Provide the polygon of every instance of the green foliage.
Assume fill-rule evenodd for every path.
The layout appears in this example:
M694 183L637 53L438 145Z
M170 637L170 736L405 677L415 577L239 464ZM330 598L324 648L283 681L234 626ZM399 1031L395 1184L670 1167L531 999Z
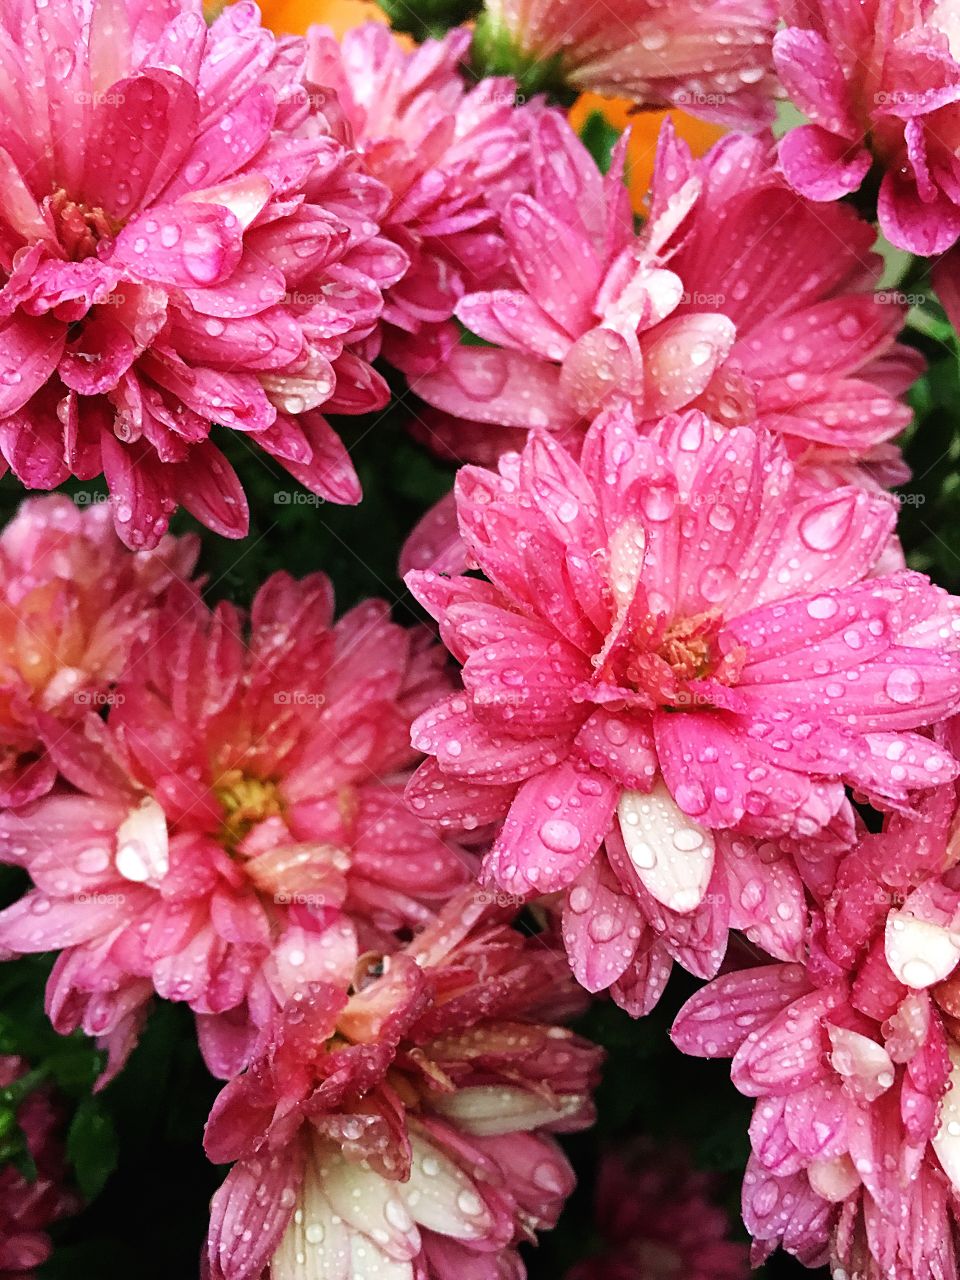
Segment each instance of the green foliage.
M84 1198L89 1201L97 1197L116 1168L118 1160L118 1140L113 1120L101 1101L94 1097L88 1097L81 1102L74 1114L67 1136L67 1155L72 1167L77 1186Z

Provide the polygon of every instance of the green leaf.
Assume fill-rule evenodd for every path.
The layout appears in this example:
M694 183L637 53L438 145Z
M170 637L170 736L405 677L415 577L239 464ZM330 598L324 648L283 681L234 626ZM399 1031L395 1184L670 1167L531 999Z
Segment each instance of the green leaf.
M612 152L621 135L620 131L607 120L601 112L593 112L587 119L581 132L581 139L602 172L607 173L610 167Z
M118 1163L118 1141L113 1121L97 1099L88 1098L80 1103L71 1123L67 1139L67 1155L73 1167L79 1189L87 1200L93 1200L99 1195Z

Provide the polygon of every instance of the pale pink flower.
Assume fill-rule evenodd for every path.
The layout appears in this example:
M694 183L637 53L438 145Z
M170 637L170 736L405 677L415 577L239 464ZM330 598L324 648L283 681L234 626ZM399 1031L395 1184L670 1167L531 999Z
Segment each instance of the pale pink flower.
M214 1105L204 1138L208 1155L217 1162L237 1161L213 1201L207 1260L211 1280L292 1280L319 1266L331 1280L380 1275L402 1280L522 1280L524 1268L513 1246L554 1225L574 1176L552 1134L589 1126L600 1051L558 1024L579 1006L564 961L543 943L496 922L471 889L453 898L438 920L401 952L385 958L349 997L342 989L316 983L293 991L268 1049L244 1074L228 1083Z
M493 429L544 428L574 439L613 397L626 399L639 423L688 407L700 407L726 426L758 424L785 435L791 455L808 466L885 465L885 480L905 477L890 442L911 419L899 397L923 369L916 354L895 342L906 309L893 295L871 292L879 277L881 261L871 250L876 231L845 206L818 207L790 190L774 171L763 141L735 135L720 142L698 163L667 123L660 138L648 223L637 236L621 174L622 150L605 179L564 121L545 113L532 125L534 194L515 194L506 203L502 223L521 288L469 294L456 307L461 322L493 347L460 346L443 368L412 381L416 392L438 409ZM458 448L455 424L449 425L444 442Z
M57 771L45 743L60 736L63 726L108 703L113 684L120 678L133 642L151 627L161 595L173 581L185 585L193 570L199 549L195 537L164 537L153 551L132 553L116 538L107 504L80 507L66 497L54 496L27 500L0 535L0 805L13 806L36 798L52 787Z
M859 189L875 160L883 170L876 207L881 228L891 243L926 257L946 251L960 235L960 171L957 160L957 133L960 128L960 65L956 19L949 4L911 0L784 0L783 13L787 28L776 35L773 47L777 69L788 93L810 122L790 130L780 144L780 161L786 177L797 190L817 201L832 201Z
M508 67L533 85L557 83L573 89L630 98L645 106L678 105L697 115L739 127L757 127L772 120L775 86L770 47L778 12L774 0L685 0L665 5L661 0L626 0L622 5L586 4L579 0L486 0L486 12L480 23L480 45L496 67Z
M0 202L0 454L27 487L52 488L71 473L85 480L103 472L112 494L118 533L132 547L155 544L178 503L220 534L240 537L247 527L246 503L238 478L210 436L212 422L247 435L305 485L332 502L357 502L361 492L348 455L320 411L359 412L382 406L389 396L383 380L351 349L374 331L382 308L381 286L397 281L408 265L401 250L375 233L389 193L361 170L357 156L327 134L304 74L306 42L292 37L279 41L262 27L254 4L232 5L207 29L199 0L165 0L146 6L131 0L82 0L67 6L17 0L0 14L0 82L3 86Z
M464 467L457 480L458 519L470 559L488 578L408 574L412 591L440 624L441 638L463 666L463 688L421 716L413 727L413 744L430 757L407 787L412 808L447 831L503 822L484 869L504 890L525 895L567 891L566 940L578 977L594 990L611 984L626 1008L646 1008L662 986L664 962L645 930L696 972L716 971L729 926L762 929L761 944L784 958L797 958L802 933L803 889L782 842L816 841L818 856L853 842L853 816L845 784L881 808L909 808L913 794L954 776L957 766L946 749L912 730L950 714L960 699L960 605L918 573L871 576L896 517L889 501L852 486L806 495L774 437L745 428L726 430L695 412L665 421L644 438L625 417L605 413L587 433L579 465L548 434L534 434L523 453L502 458L499 474Z
M26 1152L35 1167L36 1177L27 1178L12 1160L0 1166L0 1277L4 1280L34 1280L35 1269L47 1260L52 1249L47 1230L51 1224L79 1208L79 1197L67 1187L64 1154L59 1135L63 1118L55 1096L48 1087L30 1087L16 1108L16 1118ZM29 1066L17 1056L0 1056L0 1089L21 1092L29 1078Z
M718 1187L715 1178L694 1170L684 1152L675 1149L661 1150L651 1142L634 1140L603 1155L596 1183L594 1225L603 1242L596 1255L567 1272L567 1280L720 1280L746 1280L749 1273L746 1247L729 1239L731 1220L717 1201Z
M54 758L73 787L0 818L0 859L27 868L36 887L0 916L0 946L12 952L60 951L48 986L46 1007L58 1031L82 1027L111 1048L111 1071L123 1064L152 993L188 1004L197 1015L201 1044L212 1071L229 1076L246 1059L260 1030L270 1024L285 968L347 980L355 932L363 947L390 948L395 930L421 925L473 872L467 855L435 835L403 804L403 783L417 757L408 744L410 720L450 685L441 672L442 651L426 635L391 623L386 604L368 601L332 624L332 588L321 574L298 583L278 573L256 594L247 639L237 609L171 601L155 636L129 664L104 722L95 717L59 742Z
M841 864L835 887L814 919L807 964L774 964L717 978L689 1001L678 1017L672 1036L682 1050L704 1056L733 1056L733 1083L757 1102L750 1130L753 1153L744 1180L744 1218L755 1240L755 1263L781 1245L810 1266L830 1259L835 1273L871 1280L937 1280L956 1274L955 1242L960 1221L960 1046L955 1035L960 947L960 879L956 869L956 793L951 786L925 797L918 817L894 816L882 834L865 836Z
M510 181L527 146L511 79L487 77L469 90L458 67L468 57L471 33L462 27L407 52L384 25L371 23L347 32L339 44L328 29L314 26L307 34L309 80L335 90L325 113L348 145L358 150L367 172L389 189L391 201L381 217L382 234L396 243L411 261L404 278L385 291L381 339L386 359L409 374L426 373L444 360L459 338L453 314L458 299L503 274L507 254L497 215L502 187Z

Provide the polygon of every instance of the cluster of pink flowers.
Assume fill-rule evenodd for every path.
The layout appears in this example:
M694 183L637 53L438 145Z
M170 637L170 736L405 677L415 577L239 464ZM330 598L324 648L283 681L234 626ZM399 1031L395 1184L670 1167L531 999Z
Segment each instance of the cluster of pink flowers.
M50 1257L51 1245L47 1230L53 1223L79 1208L79 1197L67 1186L64 1156L59 1133L63 1117L55 1095L47 1086L31 1087L29 1068L21 1058L0 1055L0 1091L14 1093L27 1089L15 1110L15 1119L26 1157L32 1167L29 1177L11 1162L0 1167L0 1275L6 1280L34 1280L36 1269Z
M727 1215L716 1201L716 1179L694 1171L682 1149L663 1151L648 1140L634 1139L623 1149L605 1152L596 1180L595 1219L601 1238L601 1248L591 1257L571 1269L565 1280L668 1280L673 1276L689 1280L745 1280L749 1270L746 1247L730 1239L730 1225Z
M960 883L956 874L958 817L957 788L951 783L928 794L915 813L893 815L879 834L865 834L842 862L833 887L813 910L802 962L772 963L719 977L691 999L677 1018L673 1038L686 1053L733 1057L733 1082L757 1102L750 1131L753 1152L744 1181L744 1218L755 1239L754 1256L758 1261L780 1244L809 1265L830 1260L836 1272L868 1278L955 1275L957 1227L960 1222L960 1040L957 1035L960 983ZM956 721L945 732L956 742Z
M950 1280L960 1258L960 601L905 564L891 488L910 478L897 444L923 360L901 337L908 300L880 289L883 267L865 204L841 203L877 165L879 225L897 245L930 257L960 238L957 17L937 4L696 0L680 4L489 3L480 24L408 50L384 26L276 38L246 1L205 22L199 0L13 0L0 25L0 455L29 489L105 476L110 500L30 499L0 535L0 862L26 871L32 885L0 914L0 957L56 952L45 1007L59 1033L86 1032L107 1053L101 1084L123 1069L156 997L188 1006L208 1070L225 1083L206 1125L206 1154L230 1169L212 1204L206 1280L519 1280L522 1245L556 1222L574 1175L554 1135L589 1126L601 1053L567 1026L600 993L637 1018L659 1002L675 962L706 984L680 1012L672 1036L684 1053L733 1058L733 1083L756 1102L742 1205L758 1261L779 1246L845 1280ZM246 532L247 499L221 443L241 432L323 500L357 503L360 483L329 415L379 411L391 398L381 359L428 405L414 432L464 467L400 553L409 589L440 629L399 625L385 601L367 600L337 618L328 577L271 575L246 610L206 599L197 538L167 532L178 505L219 535ZM570 1276L741 1278L746 1261L705 1181L676 1160L644 1170L640 1148L603 1164L597 1215L606 1248ZM465 78L471 45L521 76L677 104L739 126L700 159L664 125L644 220L636 224L625 184L626 138L603 173L559 110L508 77ZM42 1226L64 1209L40 1094L26 1136L42 1178L28 1190L0 1171L0 1275L43 1260ZM810 122L772 141L774 69ZM948 312L960 315L960 275L948 253L936 277Z

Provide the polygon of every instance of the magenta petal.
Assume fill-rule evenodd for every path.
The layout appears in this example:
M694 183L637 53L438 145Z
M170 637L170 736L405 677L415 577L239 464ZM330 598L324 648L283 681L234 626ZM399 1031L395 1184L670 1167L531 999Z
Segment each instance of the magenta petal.
M303 1178L303 1158L300 1145L294 1142L284 1153L251 1158L235 1165L213 1198L208 1238L208 1248L211 1260L226 1280L257 1280L268 1265L293 1214L296 1196Z
M326 499L340 505L354 505L360 501L362 494L360 483L346 449L339 437L320 412L310 412L297 419L312 453L309 460L304 462L293 459L283 459L283 466L308 489ZM269 452L274 452L269 439L261 435L257 441ZM284 415L278 415L277 424L281 424Z
M494 349L459 347L452 353L448 362L437 371L412 380L413 390L430 404L462 418L500 426L560 428L572 424L577 416L559 390L559 369L528 355Z
M244 537L247 533L249 516L246 498L236 473L218 449L208 441L192 447L189 461L177 467L172 487L179 500L201 523L225 537L236 538Z
M859 189L871 166L871 155L864 147L853 144L844 137L814 124L795 127L780 142L778 154L781 166L788 181L798 192L812 200L821 201L835 200Z
M56 368L65 344L67 328L51 316L32 317L19 313L9 319L0 329L0 417L5 417L19 409L43 386Z
M773 56L782 83L793 102L812 122L831 134L838 134L848 140L857 137L858 127L854 112L851 92L838 58L826 40L815 31L790 28L777 32L773 41Z
M571 884L594 855L611 824L619 790L616 783L592 769L568 762L542 773L521 785L485 865L485 873L506 891L523 895L554 892Z
M193 136L199 105L195 90L181 77L153 67L142 73L117 82L95 107L82 190L83 199L90 207L100 207L118 222L125 221L162 191L182 163Z
M582 985L591 992L603 991L621 978L633 959L641 942L644 922L635 902L625 894L605 857L600 855L589 863L570 887L563 910L562 930L564 943L574 974Z
M714 980L688 1000L677 1016L670 1036L682 1052L705 1057L730 1057L773 1016L811 988L802 966L777 964L732 973Z
M182 203L155 206L126 225L117 236L109 261L115 265L122 265L137 279L186 288L214 285L225 280L239 263L242 251L240 222L230 210L220 205L197 203Z
M921 256L928 257L943 253L951 247L960 235L960 208L944 193L938 189L933 201L922 200L915 181L894 170L888 170L882 179L878 200L878 218L882 232L896 246Z
M411 727L411 741L416 750L434 756L444 772L467 781L497 785L520 782L549 767L566 752L567 736L535 734L515 737L505 733L498 734L479 722L468 707L467 698L456 693L421 715Z
M416 524L404 543L399 558L399 573L402 578L414 571L432 570L438 574L460 574L466 569L466 550L460 535L457 517L455 496L452 490L436 502Z

